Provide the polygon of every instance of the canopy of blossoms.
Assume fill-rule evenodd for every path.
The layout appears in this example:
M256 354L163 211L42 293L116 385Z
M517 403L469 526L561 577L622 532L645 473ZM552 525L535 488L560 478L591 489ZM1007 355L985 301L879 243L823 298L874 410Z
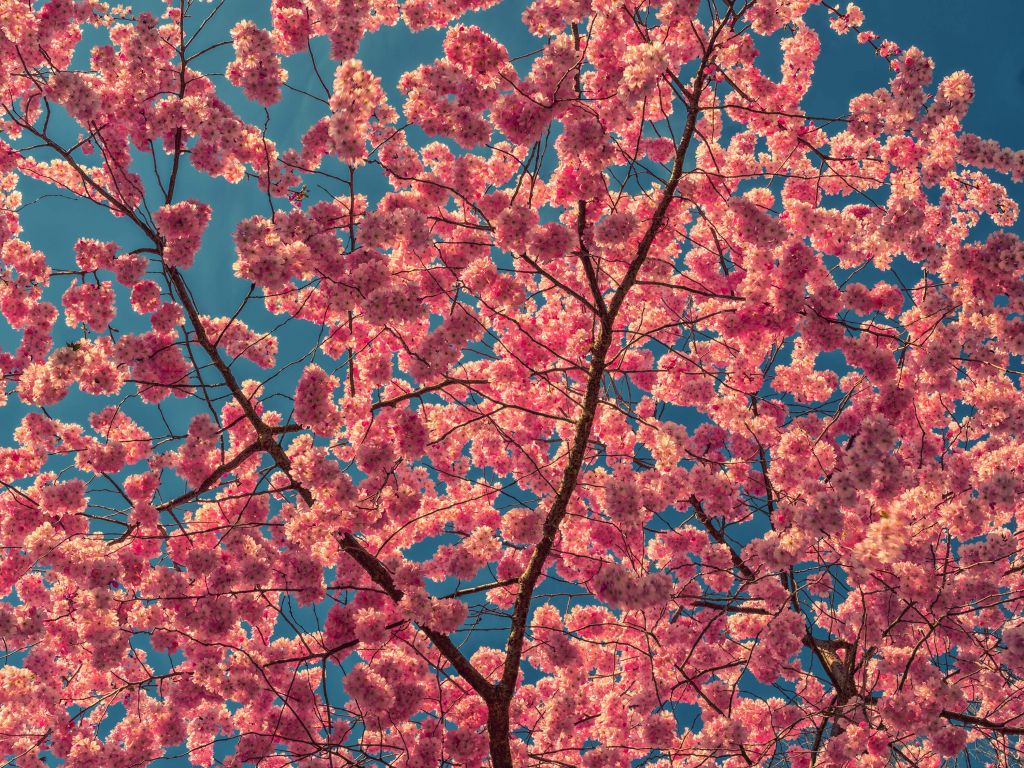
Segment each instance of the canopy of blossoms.
M1024 487L1024 243L1009 231L1019 213L1004 184L1024 179L1024 155L962 129L975 88L965 71L937 80L930 57L875 35L859 9L818 0L506 0L500 25L477 23L497 0L143 0L135 8L91 0L0 0L0 313L0 404L10 427L0 438L0 754L18 768L150 766L579 766L583 768L1017 766L1024 727L1024 559L1019 518ZM885 74L885 87L847 94L832 116L805 111L817 64L841 39ZM80 236L72 248L41 250L19 219L24 204L53 205L52 195L74 198L117 237ZM389 81L364 62L375 37L398 27L435 34L434 58Z

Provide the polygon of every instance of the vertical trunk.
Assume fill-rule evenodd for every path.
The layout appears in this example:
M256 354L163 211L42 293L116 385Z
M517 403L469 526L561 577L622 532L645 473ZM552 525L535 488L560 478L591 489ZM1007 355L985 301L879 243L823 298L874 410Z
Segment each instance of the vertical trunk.
M492 768L513 768L513 764L510 741L509 702L503 698L490 702L488 709L488 718L487 727Z

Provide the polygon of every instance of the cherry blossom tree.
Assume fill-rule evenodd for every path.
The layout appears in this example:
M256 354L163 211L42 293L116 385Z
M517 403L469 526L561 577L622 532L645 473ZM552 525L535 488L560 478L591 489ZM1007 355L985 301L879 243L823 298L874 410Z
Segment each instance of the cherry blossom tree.
M1010 231L1019 210L1002 182L1024 179L1024 156L962 129L974 87L964 71L933 82L934 61L871 32L860 9L817 0L548 0L508 4L493 35L475 22L497 0L281 0L141 2L135 9L92 0L0 0L0 295L4 416L11 424L0 451L0 753L16 766L547 766L1017 766L1024 727L1024 565L1019 518L1024 478L1024 243ZM72 252L40 252L18 216L38 189L79 200L117 236L79 238ZM884 88L846 94L831 117L806 113L818 55L842 43L877 65ZM388 83L359 57L379 34L400 25L444 39L434 58ZM251 192L235 218L201 180ZM233 234L233 248L213 244L215 226Z

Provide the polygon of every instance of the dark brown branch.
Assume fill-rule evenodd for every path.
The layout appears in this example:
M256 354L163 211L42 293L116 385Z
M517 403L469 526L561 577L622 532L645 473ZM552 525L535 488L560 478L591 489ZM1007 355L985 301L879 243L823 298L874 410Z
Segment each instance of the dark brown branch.
M544 521L541 537L519 582L520 586L513 610L511 626L506 646L506 656L496 697L490 702L488 724L491 757L494 768L513 768L509 728L509 710L519 672L529 612L534 590L544 570L577 483L597 412L608 353L613 339L613 324L638 276L665 221L670 205L683 173L683 163L695 131L700 97L703 90L704 65L713 48L720 26L709 43L705 59L698 71L691 96L687 103L688 113L685 129L676 150L671 174L663 190L649 225L638 246L636 255L611 299L606 313L598 313L595 307L590 307L601 319L599 334L593 345L585 394L558 490Z

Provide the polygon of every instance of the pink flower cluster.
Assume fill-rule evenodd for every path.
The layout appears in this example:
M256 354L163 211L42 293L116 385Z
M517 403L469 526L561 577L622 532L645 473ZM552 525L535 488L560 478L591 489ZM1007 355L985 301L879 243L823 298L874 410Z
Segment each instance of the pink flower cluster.
M1013 151L1003 147L996 141L984 139L974 134L966 133L961 135L959 146L959 159L963 164L977 167L990 169L1010 175L1014 182L1024 180L1024 150Z
M605 603L611 606L628 610L656 609L664 606L669 600L672 589L672 579L668 574L662 573L637 574L632 568L622 564L604 564L599 573L595 576L590 585L593 594Z
M363 67L358 59L348 59L340 64L335 72L334 87L329 103L332 113L327 126L335 155L344 162L353 165L361 165L364 159L370 119L377 107L387 103L378 78Z
M206 204L192 199L164 206L154 213L154 220L160 234L165 240L163 259L168 266L186 269L192 265L195 255L199 248L201 237L211 217L212 209Z
M115 315L115 295L112 285L108 280L97 283L85 282L72 285L63 293L62 302L65 312L65 321L68 326L73 328L83 323L96 333L104 333Z
M470 340L479 336L481 329L478 319L471 310L460 305L443 323L439 328L425 335L417 347L414 359L410 365L413 373L420 380L431 381L445 374L462 356L464 347Z
M310 364L304 369L295 393L294 417L299 423L310 428L316 433L328 437L333 436L342 423L341 413L333 399L333 394L340 383L337 378L328 374L316 364Z
M192 372L180 348L175 344L176 336L172 331L156 329L140 335L124 334L119 338L112 351L113 361L129 368L132 378L138 383L140 396L144 402L153 403L158 402L170 394L183 398L192 391L190 384Z
M230 355L247 359L264 368L273 368L278 350L278 339L271 334L260 334L252 330L243 322L235 318L220 317L218 318L202 317L203 326L207 335L217 346L221 346Z
M280 100L282 84L287 80L287 72L282 69L279 58L276 53L271 33L256 26L254 22L247 20L238 23L230 30L236 58L228 64L225 75L231 83L242 88L248 98L264 106L270 106Z
M106 270L114 270L118 268L118 263L122 260L114 260L119 246L113 242L102 242L91 239L84 238L76 241L74 248L76 256L76 264L82 271L91 272L101 269ZM126 268L122 265L121 270Z
M272 222L264 217L255 216L240 222L233 236L239 258L234 265L236 275L252 282L269 290L277 290L283 287L295 273L296 267L301 268L302 258L309 249L300 242L284 243L276 231Z

